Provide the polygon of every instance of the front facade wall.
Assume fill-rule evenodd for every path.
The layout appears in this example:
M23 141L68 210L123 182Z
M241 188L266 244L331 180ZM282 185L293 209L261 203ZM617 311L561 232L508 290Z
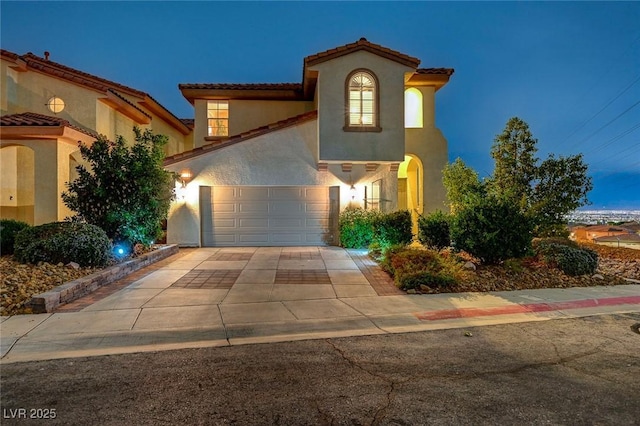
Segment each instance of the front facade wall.
M66 183L70 178L70 156L78 151L75 141L60 138L49 140L35 140L3 141L3 146L0 150L3 182L1 190L2 201L0 205L2 212L2 218L12 218L36 225L62 220L73 214L63 203L60 195L66 188ZM10 178L14 171L16 179ZM3 168L8 165L8 172Z
M411 71L411 68L368 52L360 51L334 59L310 67L310 71L319 71L317 91L319 122L319 161L363 161L367 162L388 161L403 161L405 149L404 130L404 83L405 73ZM377 79L379 122L381 131L365 131L361 132L345 131L346 97L346 80L352 72L360 69L371 72Z
M442 179L442 172L448 161L448 152L447 141L440 130L435 125L435 87L423 86L417 88L423 94L423 128L409 128L405 130L406 153L417 157L421 160L423 168L422 191L422 212L428 213L438 210L446 210L446 193Z
M146 111L152 118L150 125L140 125L130 118L114 109L100 100L106 98L105 94L66 81L33 71L20 72L10 68L11 63L5 60L1 61L2 82L1 103L2 115L30 112L57 117L68 121L72 124L91 130L104 135L111 140L115 140L116 135L121 135L132 145L134 140L133 126L137 125L142 128L151 128L156 133L166 135L169 140L165 150L168 156L184 150L184 135L159 117L151 113L138 104L139 99L131 96L125 96L131 103ZM55 114L49 110L46 104L54 96L61 98L65 103L65 108L61 113Z
M200 188L207 187L234 186L335 187L339 188L340 209L344 209L349 205L364 206L364 185L370 186L373 181L382 182L384 195L387 200L383 206L386 210L393 210L397 205L397 172L391 172L389 165L381 164L374 172L366 172L364 164L354 164L352 172L342 172L340 164L330 165L328 171L318 171L316 158L317 136L317 121L314 120L292 127L271 133L203 155L168 166L169 170L177 172L187 169L192 173L193 179L184 190L179 190L177 199L172 205L169 215L167 241L185 246L197 246L201 245ZM352 197L350 189L352 183L356 188L356 194Z
M231 99L229 103L229 136L235 135L263 126L293 117L313 110L314 106L313 102L301 101L271 101L249 100L237 100ZM207 131L207 107L208 101L204 99L198 99L194 101L195 117L195 128L193 134L193 139L196 147L211 143L205 139L208 136Z

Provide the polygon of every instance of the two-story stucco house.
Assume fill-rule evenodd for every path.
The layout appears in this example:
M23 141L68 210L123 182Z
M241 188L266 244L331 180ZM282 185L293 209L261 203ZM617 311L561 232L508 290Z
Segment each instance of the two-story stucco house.
M100 133L112 140L120 134L130 143L134 142L133 125L168 136L167 155L172 155L192 148L190 126L176 117L147 93L51 61L46 53L44 59L31 53L20 55L4 50L0 50L0 111L0 217L19 220L35 225L62 220L71 214L62 201L61 194L66 188L65 183L74 179L77 164L81 163L78 140L90 145Z
M232 246L337 244L336 230L339 212L350 205L384 210L408 209L416 215L442 208L445 197L441 172L447 161L447 142L435 123L435 93L449 81L453 68L419 68L420 60L362 39L356 42L305 57L301 83L263 84L180 84L179 88L195 110L193 149L166 158L165 167L185 176L168 219L168 242L188 246Z

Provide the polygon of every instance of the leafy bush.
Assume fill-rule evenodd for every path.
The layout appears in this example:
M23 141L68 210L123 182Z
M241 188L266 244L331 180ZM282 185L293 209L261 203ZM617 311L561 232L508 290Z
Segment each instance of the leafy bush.
M5 255L14 254L14 243L16 234L22 230L27 228L30 226L27 223L11 219L2 219L0 222L0 254Z
M450 216L439 210L438 211L419 217L418 224L419 231L418 236L419 241L426 246L438 250L449 247L451 243L449 222L450 220Z
M536 241L535 248L536 254L552 265L556 266L566 274L571 276L584 275L590 275L596 272L598 261L598 256L596 252L587 248L580 247L571 241L557 238Z
M15 256L20 262L37 263L42 261L54 264L75 262L82 266L105 266L111 259L111 244L105 232L97 226L84 223L72 222L54 222L48 224L27 228L17 234L15 242Z
M432 288L445 288L453 286L462 273L462 265L457 259L440 255L438 251L410 248L405 246L393 246L384 251L384 258L380 266L392 275L397 286L404 290L419 288L422 284Z
M406 210L378 215L373 222L373 228L374 238L381 246L386 247L394 245L408 245L413 240L411 214Z
M523 257L530 252L532 239L533 221L521 211L511 200L491 196L477 198L473 203L464 206L455 216L452 222L451 234L456 249L463 250L480 259L484 264L495 264L507 259Z
M374 234L373 221L381 214L377 211L373 210L365 210L361 208L348 208L340 213L339 220L340 243L342 247L351 248L365 248L372 244L374 240Z
M141 131L138 127L134 127L135 144L129 147L123 137L119 135L114 143L100 136L91 146L80 144L81 155L92 167L77 166L78 177L75 181L68 183L68 191L62 194L63 202L83 221L101 227L109 237L118 242L127 241L131 246L140 243L146 246L162 235L161 221L167 217L170 203L173 198L173 174L164 170L163 165L166 136L153 134L150 130Z

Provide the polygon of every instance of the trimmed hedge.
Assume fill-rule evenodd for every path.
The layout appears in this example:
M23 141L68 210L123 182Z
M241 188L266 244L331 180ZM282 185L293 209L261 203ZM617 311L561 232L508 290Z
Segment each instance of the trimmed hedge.
M0 255L9 255L14 253L15 236L22 230L30 227L30 225L24 222L11 219L2 219L0 222Z
M111 261L112 257L111 251L112 247L110 240L102 229L94 225L76 222L54 222L25 229L18 233L15 240L15 256L18 261L35 264L41 261L53 264L75 262L82 266L105 266Z
M375 218L373 224L374 239L383 247L388 247L394 245L407 245L411 243L413 239L411 213L407 210L403 210L390 213L382 214Z
M339 220L340 246L347 248L366 248L374 242L374 229L373 224L377 217L381 215L380 211L372 210L365 210L361 208L348 208L340 213Z
M439 210L438 211L425 215L421 215L418 220L418 239L424 246L438 250L451 246L450 227L451 216Z

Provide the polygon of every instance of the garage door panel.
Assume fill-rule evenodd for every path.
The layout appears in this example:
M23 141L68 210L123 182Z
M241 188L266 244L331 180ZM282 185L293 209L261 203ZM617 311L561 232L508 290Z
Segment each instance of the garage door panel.
M323 202L327 202L327 193L326 188L306 188L304 189L305 197L307 200L315 200Z
M244 218L240 217L238 221L240 228L268 228L269 224L269 218Z
M214 197L214 201L219 202L223 200L232 200L236 198L236 187L216 187L215 191L213 191Z
M270 199L283 200L296 200L302 198L303 192L301 188L297 187L271 187L269 191Z
M305 228L313 228L328 229L329 225L329 221L328 218L307 218L305 222Z
M260 233L252 234L240 234L238 241L240 245L263 245L269 242L269 234L265 233Z
M256 212L260 212L269 213L269 203L266 201L243 201L238 203L238 211L242 213L246 213L248 212L252 213Z
M269 221L269 228L279 228L295 230L300 230L304 228L305 223L303 218L271 218Z
M273 201L269 203L270 211L276 214L281 215L298 215L304 211L304 204L297 201L286 201Z
M269 187L237 187L236 193L239 200L269 200ZM214 187L214 192L216 192L218 187Z
M221 202L214 202L212 205L212 210L214 214L219 213L235 213L237 207L235 203Z
M235 218L214 218L212 222L215 229L236 229L237 227L237 222Z
M308 202L305 206L306 211L309 213L313 212L316 213L323 214L323 215L329 211L329 204L309 203Z
M314 245L325 245L330 235L330 204L328 187L253 187L247 186L217 187L201 187L201 214L202 244L206 246L214 246L255 245L259 246Z

